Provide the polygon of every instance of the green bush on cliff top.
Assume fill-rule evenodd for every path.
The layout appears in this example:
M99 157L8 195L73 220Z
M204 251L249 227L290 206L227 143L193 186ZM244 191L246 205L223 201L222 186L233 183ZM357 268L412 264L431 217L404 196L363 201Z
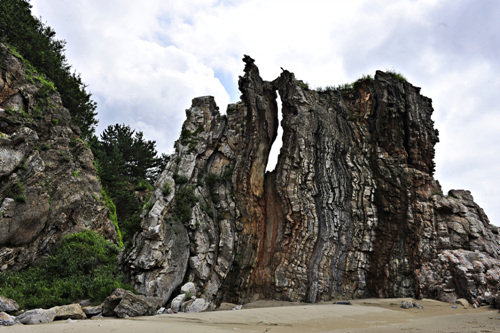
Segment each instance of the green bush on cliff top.
M117 260L118 246L109 242L94 232L87 230L86 231L70 235L64 238L57 252L41 265L17 272L5 272L0 274L0 295L16 300L21 308L27 309L36 308L49 308L53 306L67 304L80 300L89 299L95 302L101 302L117 288L132 289L124 281L123 276L119 273Z

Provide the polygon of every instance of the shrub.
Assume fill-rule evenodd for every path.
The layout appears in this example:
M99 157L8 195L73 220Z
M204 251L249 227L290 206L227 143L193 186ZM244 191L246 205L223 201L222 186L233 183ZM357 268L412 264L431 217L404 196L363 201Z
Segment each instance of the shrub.
M173 208L174 217L183 223L187 223L191 215L191 211L193 206L195 205L198 200L194 192L194 186L190 185L180 189L176 193L174 210Z
M185 176L179 175L177 172L173 174L172 177L177 185L180 185L185 184L189 182L189 179Z
M25 190L24 185L21 181L18 181L12 185L6 192L5 190L5 196L8 197L13 198L16 202L21 203L25 203L27 198Z
M308 83L301 80L297 80L298 85L303 89L305 90L309 90L309 85Z
M402 82L407 82L407 80L405 76L404 76L399 72L397 72L393 69L389 70L387 70L387 73L392 75L395 78Z
M107 194L104 189L101 192L105 206L108 208L109 212L109 218L113 223L116 229L118 241L120 247L123 247L123 241L121 233L118 222L117 212L116 211L116 207L112 200Z
M162 194L165 196L171 195L170 194L172 190L172 189L169 183L166 182L163 186L162 189Z
M25 193L20 193L22 194L18 194L14 196L14 200L19 203L25 203L27 199L27 197Z
M339 90L345 90L352 89L353 87L353 83L346 83L338 85L336 89Z
M85 231L67 236L63 239L57 252L41 265L17 272L5 272L0 275L0 294L17 301L21 308L49 308L53 306L67 304L84 299L90 299L94 302L98 303L102 301L117 288L132 289L124 281L123 276L119 273L117 257L119 250L117 246L107 241L95 232L87 230Z
M336 88L332 86L328 86L324 87L319 87L315 90L320 93L325 92L330 92L336 90Z
M146 211L146 214L150 214L149 213L153 207L154 205L154 203L148 200L144 206L144 210Z
M63 150L60 150L59 153L61 157L64 162L70 162L72 160L72 156L67 152Z
M152 191L154 190L152 185L145 179L141 179L134 188L134 190L138 191L142 191L147 190Z

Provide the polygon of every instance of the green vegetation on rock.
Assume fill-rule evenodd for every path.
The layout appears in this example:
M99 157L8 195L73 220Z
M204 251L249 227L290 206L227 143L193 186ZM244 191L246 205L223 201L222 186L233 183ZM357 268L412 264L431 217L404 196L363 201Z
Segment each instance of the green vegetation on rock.
M87 86L82 82L80 74L76 74L68 63L65 54L65 41L56 39L54 30L32 15L31 10L31 4L26 0L1 0L0 5L0 42L10 45L10 51L23 60L27 74L27 79L35 84L42 83L38 94L40 98L46 97L51 91L57 89L61 97L63 104L69 111L73 120L81 128L83 137L90 138L93 134L98 121L96 117L96 104L91 98L91 94L86 91Z
M187 185L189 186L182 187L176 192L175 199L175 205L173 210L174 216L176 219L183 223L187 223L191 216L192 207L195 205L198 199L194 192L194 185Z
M120 247L123 247L123 243L121 231L118 223L118 219L116 209L116 207L112 200L107 194L104 189L103 191L102 189L101 194L103 198L103 201L110 212L109 215L110 220L112 221L116 229L118 242Z
M392 75L395 78L402 82L408 82L405 76L404 76L399 72L396 71L392 69L391 70L387 70L387 73Z
M123 276L119 273L117 257L119 250L116 245L106 240L94 232L87 230L80 233L73 234L65 237L56 253L41 265L17 272L4 272L0 274L0 294L17 301L21 308L27 309L32 308L47 308L58 305L62 305L85 299L89 299L97 303L102 301L117 288L132 289L124 281Z
M117 221L116 224L122 232L123 240L125 244L129 243L136 232L140 231L140 216L143 204L147 202L146 196L153 191L152 184L164 168L166 161L165 154L159 157L155 147L156 142L144 139L143 132L132 130L129 126L122 124L115 124L106 128L99 139L95 138L92 144L92 148L100 181L108 196L114 202Z

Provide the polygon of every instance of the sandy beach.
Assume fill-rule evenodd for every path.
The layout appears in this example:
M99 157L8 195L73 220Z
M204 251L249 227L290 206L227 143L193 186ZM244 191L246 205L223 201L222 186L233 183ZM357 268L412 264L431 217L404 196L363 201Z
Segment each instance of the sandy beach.
M331 302L316 304L303 304L269 301L261 301L245 304L241 310L216 311L200 313L165 315L120 319L103 318L90 320L62 321L38 325L19 325L1 328L8 333L20 332L54 333L71 332L118 332L123 333L152 332L256 332L260 333L297 332L420 332L476 332L487 333L500 332L500 311L487 307L475 309L471 307L465 308L458 303L455 309L452 304L426 299L418 301L424 308L401 309L401 301L410 299L365 299L351 301L351 305L342 305Z

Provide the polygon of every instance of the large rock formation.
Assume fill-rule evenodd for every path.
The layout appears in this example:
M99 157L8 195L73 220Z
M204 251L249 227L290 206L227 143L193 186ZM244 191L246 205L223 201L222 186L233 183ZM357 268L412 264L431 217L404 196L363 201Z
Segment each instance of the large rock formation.
M62 106L60 97L49 82L17 57L13 55L0 43L0 271L22 269L45 258L53 250L64 235L81 231L91 229L110 239L115 240L116 234L114 224L108 219L109 211L101 201L101 189L93 163L93 155L79 136L80 130L72 122L69 112Z
M237 302L258 298L313 302L337 298L384 297L429 297L444 300L466 297L469 302L490 303L499 292L500 260L500 236L468 191L452 191L445 196L434 177L434 146L438 141L438 132L433 128L431 100L419 94L420 90L393 74L378 71L373 79L358 79L353 88L313 91L286 70L272 82L262 80L252 58L245 56L245 75L238 81L243 101L228 106L226 115L221 115L212 97L195 98L183 126L181 136L175 145L176 150L158 181L142 223L142 232L135 236L133 249L122 257L134 285L141 294L162 297L166 302L182 282L193 281L200 291L197 296L215 302L223 300ZM274 172L265 173L269 152L277 134L278 124L277 92L282 104L283 144Z

